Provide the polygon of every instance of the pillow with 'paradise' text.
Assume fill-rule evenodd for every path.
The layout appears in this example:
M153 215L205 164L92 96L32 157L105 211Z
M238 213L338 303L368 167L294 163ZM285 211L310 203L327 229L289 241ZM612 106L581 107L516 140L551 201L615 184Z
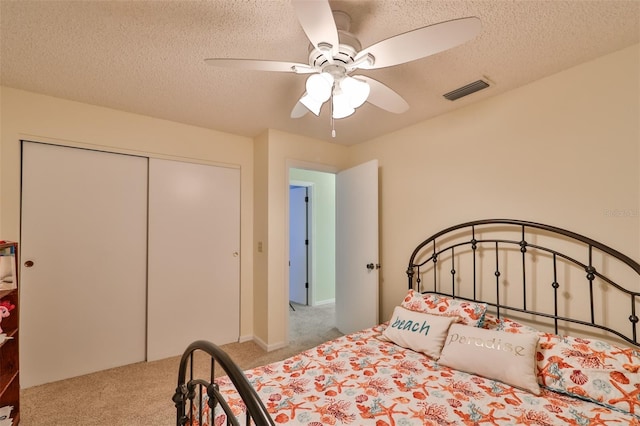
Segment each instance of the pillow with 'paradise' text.
M390 321L388 325L382 334L385 338L393 342L399 346L423 353L428 356L436 360L438 359L449 328L456 319L456 317L437 316L420 312L411 311L402 307L397 306L394 311Z
M537 395L541 393L536 374L536 350L539 339L539 335L535 333L514 334L468 326L460 324L453 324L450 328L438 362L448 367L496 380L527 391Z

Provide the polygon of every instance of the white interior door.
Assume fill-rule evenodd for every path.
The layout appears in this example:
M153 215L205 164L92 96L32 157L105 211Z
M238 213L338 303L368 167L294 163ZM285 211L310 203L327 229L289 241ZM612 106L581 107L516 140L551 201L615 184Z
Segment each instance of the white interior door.
M290 211L289 219L290 227L289 237L290 241L289 246L290 258L289 283L289 300L301 304L308 304L308 287L307 242L308 235L307 228L307 187L291 186L289 203Z
M373 160L336 174L336 326L343 334L351 333L378 324L379 297L378 244L378 160Z
M236 169L158 159L149 159L149 259L147 359L151 361L181 354L187 346L195 340L204 339L220 345L238 340L240 316L240 170Z
M23 388L145 360L147 206L147 158L27 142L23 142L22 173L22 197L20 346L21 384ZM26 261L34 262L32 267L23 266Z

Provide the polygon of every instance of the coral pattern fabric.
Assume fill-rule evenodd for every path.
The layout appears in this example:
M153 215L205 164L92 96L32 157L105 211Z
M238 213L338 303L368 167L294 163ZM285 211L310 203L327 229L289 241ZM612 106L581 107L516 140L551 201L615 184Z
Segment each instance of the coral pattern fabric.
M462 301L440 295L426 293L422 294L410 289L401 304L402 307L413 311L445 316L454 316L459 318L459 322L468 325L475 326L479 326L482 322L485 313L487 309L487 305L483 303L478 303Z
M561 424L576 425L640 425L640 419L599 405L545 389L538 396L493 380L458 371L439 365L424 355L378 339L386 325L379 325L372 328L327 342L283 361L250 370L245 373L267 407L275 423L307 426L342 425L408 426L413 425L442 426L465 425L515 425L548 426ZM217 379L221 392L227 396L237 414L242 412L244 406L227 378ZM201 426L222 425L226 420L224 415L216 411L213 419L207 416Z
M562 337L552 334L540 333L541 337L537 357L538 380L541 385L553 390L580 397L633 414L640 418L640 350L636 349L618 347L599 340L568 337Z
M489 313L485 313L482 323L480 327L485 329L502 331L508 333L520 334L523 333L538 333L537 329L522 324L509 318L504 317L499 318Z

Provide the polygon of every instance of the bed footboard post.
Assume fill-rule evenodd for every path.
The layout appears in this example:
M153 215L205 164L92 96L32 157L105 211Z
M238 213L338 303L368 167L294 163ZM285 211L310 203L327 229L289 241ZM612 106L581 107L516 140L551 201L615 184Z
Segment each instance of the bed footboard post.
M176 419L177 419L176 426L183 426L186 422L186 417L184 416L185 410L185 406L187 390L185 384L177 387L172 399L175 404L177 410L177 414Z

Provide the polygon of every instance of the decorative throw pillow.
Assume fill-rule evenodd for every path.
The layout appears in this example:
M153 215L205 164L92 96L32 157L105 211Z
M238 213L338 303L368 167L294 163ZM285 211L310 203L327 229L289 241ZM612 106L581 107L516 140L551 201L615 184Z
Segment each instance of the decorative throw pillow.
M402 303L402 307L413 311L429 313L429 314L445 316L454 316L459 317L459 322L469 325L476 326L480 325L487 308L487 304L456 300L450 297L427 293L423 294L410 289Z
M505 332L510 333L537 333L540 332L536 329L525 325L506 317L499 318L489 313L485 313L482 321L481 328Z
M607 407L635 415L640 418L640 349L620 347L599 340L569 337L563 337L546 333L540 333L541 338L537 355L537 374L540 385L551 390L586 399Z
M381 335L398 345L422 353L436 360L439 358L450 325L455 321L456 317L449 317L437 316L424 313L411 311L401 307L397 306L394 310L393 314L389 323Z
M453 324L450 328L439 360L440 364L459 370L475 374L511 385L530 392L536 395L540 395L540 388L536 379L535 356L539 335L534 333L515 334L467 326L460 324Z

